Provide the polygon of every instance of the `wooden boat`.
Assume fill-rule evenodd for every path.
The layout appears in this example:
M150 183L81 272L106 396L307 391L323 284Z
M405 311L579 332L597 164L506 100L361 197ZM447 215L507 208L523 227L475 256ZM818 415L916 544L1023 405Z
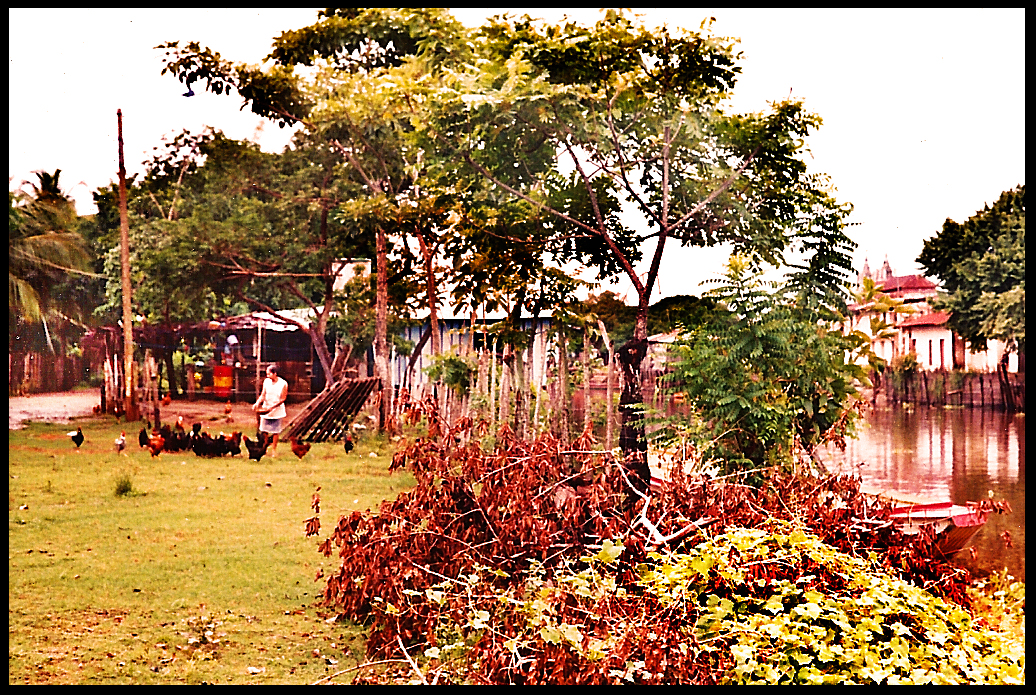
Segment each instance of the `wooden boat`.
M891 497L885 492L869 490L864 493L877 498L891 499L894 503L888 519L907 535L916 534L924 527L933 527L936 535L936 548L945 558L950 558L968 546L972 540L986 523L990 514L994 512L999 514L1012 512L1010 506L1006 501L987 500L962 504L955 504L951 502L912 502ZM667 479L658 470L652 470L650 489L652 494L659 494Z
M906 534L916 534L924 527L934 527L936 534L936 547L946 557L951 557L966 547L986 523L989 515L994 510L991 505L972 503L965 505L959 505L948 502L924 504L905 504L894 507L889 517Z

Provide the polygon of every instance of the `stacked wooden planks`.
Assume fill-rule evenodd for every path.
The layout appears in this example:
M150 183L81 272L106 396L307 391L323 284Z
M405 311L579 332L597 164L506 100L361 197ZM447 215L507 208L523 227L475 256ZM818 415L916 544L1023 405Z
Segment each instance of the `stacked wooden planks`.
M317 396L299 413L293 418L286 429L287 434L284 438L296 437L298 441L319 442L341 439L356 416L373 393L380 390L380 379L374 377L361 379L345 379L336 383Z

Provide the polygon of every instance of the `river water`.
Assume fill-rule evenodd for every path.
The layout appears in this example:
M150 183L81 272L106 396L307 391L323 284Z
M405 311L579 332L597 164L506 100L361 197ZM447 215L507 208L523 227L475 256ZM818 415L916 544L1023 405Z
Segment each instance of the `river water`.
M951 501L958 504L985 499L1006 500L1013 510L1008 514L993 514L968 548L958 554L955 562L970 569L978 577L1005 568L1017 579L1024 581L1025 511L1025 415L982 408L936 407L896 405L874 408L868 412L857 439L848 441L845 452L829 449L821 455L831 472L858 472L863 489L918 501ZM1005 531L1010 537L1010 544L1002 537Z

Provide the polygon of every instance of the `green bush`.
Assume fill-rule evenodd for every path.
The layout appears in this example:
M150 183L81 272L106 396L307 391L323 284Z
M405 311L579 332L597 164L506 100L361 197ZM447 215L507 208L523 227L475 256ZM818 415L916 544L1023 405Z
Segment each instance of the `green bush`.
M115 496L120 497L129 495L133 493L133 487L132 480L129 474L123 473L116 478L114 492Z
M911 376L917 373L920 369L920 365L914 352L910 352L894 357L890 365L892 372L906 376Z
M869 340L855 333L846 335L834 324L835 314L805 307L785 288L771 292L744 260L732 256L723 285L708 295L722 302L728 313L713 312L711 319L676 343L672 350L676 362L669 377L687 397L705 427L697 444L704 457L717 460L725 472L792 462L797 444L810 449L853 433L858 412L855 406L861 399L857 386L870 384L863 369L857 363L857 357L869 351Z
M454 389L461 394L468 393L471 383L472 375L477 372L477 366L467 359L454 353L444 353L434 357L430 366L425 369L430 381L435 382L440 380L446 385Z
M533 572L518 592L495 589L492 571L449 579L423 592L404 592L423 603L430 599L444 608L423 652L425 671L443 682L474 682L501 665L501 651L518 674L523 663L566 663L565 682L599 683L842 684L1024 684L1024 638L989 629L964 608L875 569L869 562L837 551L810 534L788 527L784 532L773 533L736 527L683 553L653 553L639 567L639 585L627 588L616 582L614 571L622 564L623 546L606 541L597 555L548 571ZM380 610L399 615L411 609L379 603ZM471 602L473 596L490 597L496 591L498 600Z

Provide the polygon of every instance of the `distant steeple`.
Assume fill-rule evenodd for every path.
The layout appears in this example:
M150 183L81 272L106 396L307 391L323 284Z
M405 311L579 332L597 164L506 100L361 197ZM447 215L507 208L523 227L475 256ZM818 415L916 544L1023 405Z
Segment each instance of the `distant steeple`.
M881 274L881 279L886 281L893 276L893 273L886 254L886 257L884 263L880 272Z
M858 284L862 287L864 279L871 277L871 272L869 266L869 261L865 256L865 260L861 272L859 273Z

